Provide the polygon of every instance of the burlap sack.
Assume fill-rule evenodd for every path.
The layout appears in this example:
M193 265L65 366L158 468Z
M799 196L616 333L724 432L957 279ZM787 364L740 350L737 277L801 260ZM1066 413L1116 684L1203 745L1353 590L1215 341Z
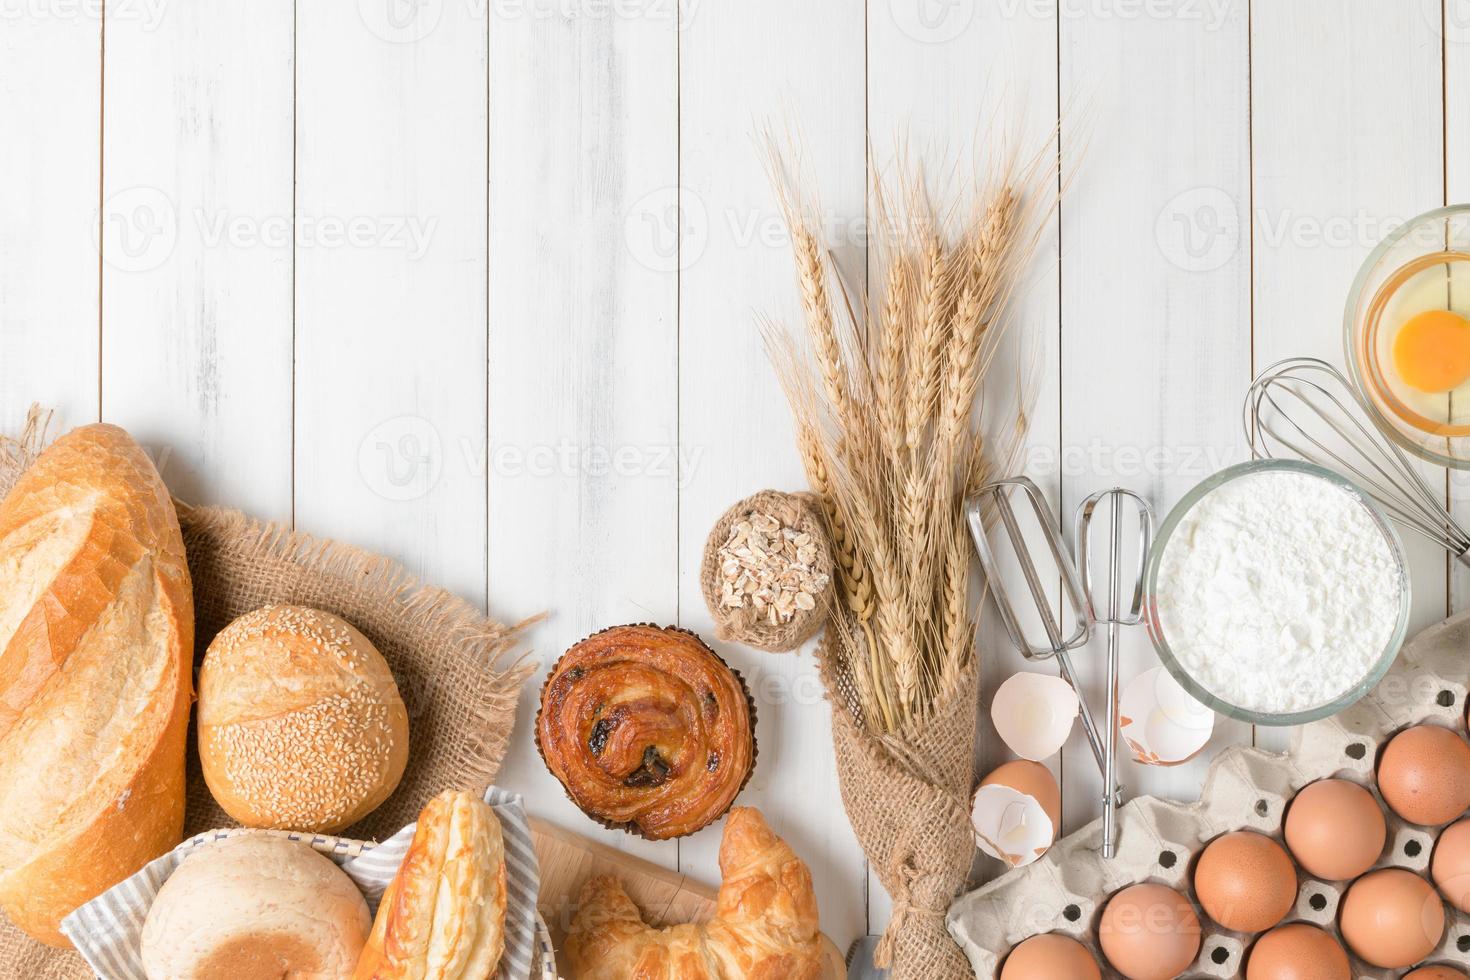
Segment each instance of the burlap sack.
M946 912L957 894L965 887L975 848L966 801L971 788L979 685L972 667L948 697L935 706L933 717L922 729L906 733L901 740L881 740L869 734L832 644L834 630L847 627L831 619L819 653L824 684L832 705L833 738L842 800L858 841L893 901L892 918L875 953L876 964L891 968L890 980L972 980L974 974L963 952L946 930Z
M302 604L331 612L353 624L377 646L391 667L410 714L410 755L403 780L392 796L366 819L342 832L346 837L382 840L414 820L425 802L445 788L461 788L480 793L494 780L512 732L519 688L535 667L509 657L521 629L492 621L463 599L418 581L396 562L346 545L315 539L225 508L193 507L176 502L192 576L196 618L196 665L213 637L238 615L272 603ZM77 980L94 976L76 952L52 949L33 941L0 917L0 979ZM213 800L204 784L191 730L185 836L235 825ZM34 412L23 437L0 446L0 495L7 492L44 443L44 417Z
M789 493L773 490L763 490L732 505L715 524L708 537L701 562L701 589L718 638L769 652L786 652L796 649L816 634L824 622L834 589L834 564L819 500L813 493ZM814 571L828 577L829 585L818 595L813 609L796 613L788 623L772 624L767 616L751 607L732 608L721 602L723 577L717 553L728 540L732 526L752 513L768 514L786 526L811 534L818 544Z

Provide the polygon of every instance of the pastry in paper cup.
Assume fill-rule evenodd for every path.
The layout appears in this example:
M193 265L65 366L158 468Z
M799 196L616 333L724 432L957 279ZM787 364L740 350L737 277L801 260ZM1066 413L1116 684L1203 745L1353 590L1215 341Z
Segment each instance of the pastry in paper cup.
M552 668L542 688L535 727L537 748L545 764L577 806L597 823L654 841L687 836L715 822L728 811L752 774L756 758L755 705L743 678L691 631L638 623L597 632L571 647Z

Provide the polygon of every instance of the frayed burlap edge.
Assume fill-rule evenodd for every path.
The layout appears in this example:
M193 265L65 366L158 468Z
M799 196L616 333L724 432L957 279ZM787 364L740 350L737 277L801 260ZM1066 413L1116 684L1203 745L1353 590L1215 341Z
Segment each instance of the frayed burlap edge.
M446 637L462 661L498 677L500 682L476 691L470 717L484 737L466 736L454 749L453 764L464 775L462 788L482 790L493 781L509 745L521 686L536 670L522 655L504 666L502 662L537 616L509 626L487 618L465 600L441 588L424 583L395 561L359 548L251 518L229 508L192 506L175 499L187 553L196 554L201 543L208 541L213 555L242 560L267 560L293 565L304 575L316 575L349 583L354 592L383 598L416 620L416 628L427 634Z
M834 653L835 631L846 628L840 619L830 619L819 652L822 679L832 706L832 730L841 796L854 833L894 904L892 917L875 953L876 964L891 969L890 980L971 980L974 970L947 930L946 913L955 896L965 887L975 850L968 810L978 699L978 682L974 664L966 670L947 698L936 704L924 727L891 741L874 737L862 724L850 696L850 685L843 682L840 658Z
M237 615L271 602L313 603L354 623L381 649L393 669L411 713L409 767L400 786L378 810L344 833L361 838L382 839L413 820L425 801L444 787L482 790L493 781L509 744L521 685L534 673L535 665L512 653L530 619L510 627L491 620L459 596L420 581L395 561L352 546L318 538L226 508L194 506L175 500L194 582L196 611L196 663L215 634ZM0 917L0 976L44 980L82 980L94 976L78 954L38 944ZM0 499L47 446L51 411L33 405L20 437L0 436ZM201 778L191 723L185 836L205 829L235 825L215 805ZM449 708L434 727L452 720L452 738L414 742L414 704L438 689ZM342 607L356 603L379 614L379 630ZM427 683L404 685L404 658L422 658L407 671ZM220 588L218 568L228 570L229 579ZM422 779L424 769L432 769L434 778Z

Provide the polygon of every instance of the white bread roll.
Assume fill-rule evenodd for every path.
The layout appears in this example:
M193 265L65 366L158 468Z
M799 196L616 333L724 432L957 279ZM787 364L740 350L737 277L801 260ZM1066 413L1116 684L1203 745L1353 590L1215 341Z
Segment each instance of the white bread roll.
M406 764L409 744L407 712L386 661L366 637L336 616L304 606L271 606L243 615L218 634L209 647L199 673L198 739L203 772L208 788L226 812L246 826L334 833L356 823L387 799L399 782Z
M281 980L282 976L334 980L349 977L372 924L367 904L353 882L332 861L303 843L265 834L245 834L202 846L184 861L162 886L145 920L141 944L142 961L149 980Z
M468 792L449 790L432 799L419 816L413 840L398 871L384 895L367 944L355 969L354 980L484 980L494 975L503 951L507 893L504 842L498 817L488 805Z
M0 904L13 922L30 935L51 945L69 945L57 928L63 917L180 841L184 814L184 764L193 650L193 606L182 538L171 499L150 460L123 430L111 425L88 425L69 432L43 453L0 505Z

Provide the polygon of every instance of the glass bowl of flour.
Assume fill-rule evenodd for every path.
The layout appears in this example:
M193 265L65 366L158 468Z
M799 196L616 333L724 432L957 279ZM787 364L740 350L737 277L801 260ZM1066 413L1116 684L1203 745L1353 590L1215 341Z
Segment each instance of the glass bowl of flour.
M1406 634L1410 602L1410 584L1402 541L1374 502L1350 481L1322 467L1291 460L1259 460L1223 469L1190 491L1168 515L1150 552L1145 585L1149 632L1164 665L1193 696L1219 713L1261 725L1296 725L1333 715L1357 701L1380 681L1396 657Z

